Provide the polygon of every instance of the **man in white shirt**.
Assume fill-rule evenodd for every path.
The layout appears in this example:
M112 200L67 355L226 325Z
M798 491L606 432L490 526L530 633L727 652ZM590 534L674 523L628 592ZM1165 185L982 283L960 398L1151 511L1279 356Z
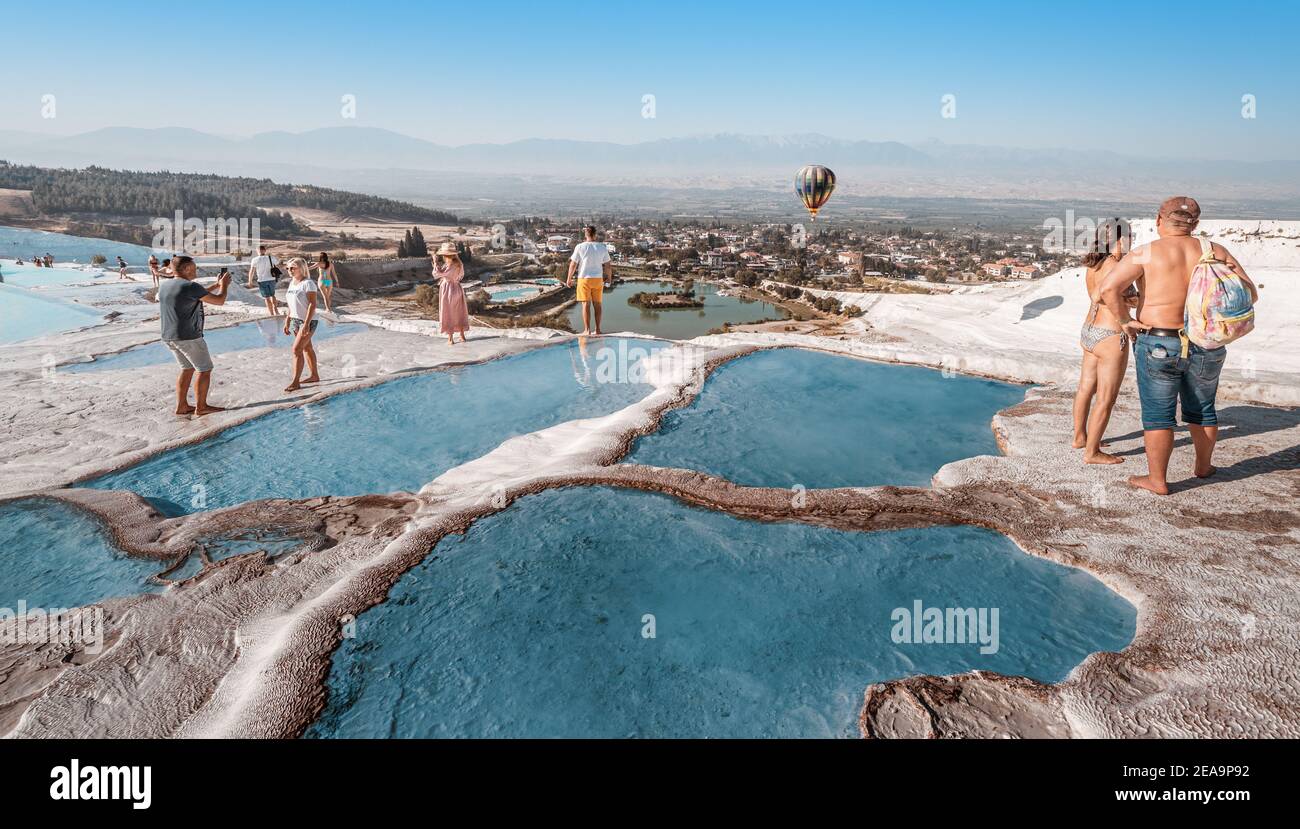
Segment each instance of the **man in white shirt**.
M255 280L260 294L264 300L267 309L270 316L277 317L278 313L275 297L276 279L273 272L276 262L272 256L267 253L267 245L259 245L259 255L251 261L248 276L248 283L247 287L252 288Z
M595 241L597 233L595 226L588 226L583 229L586 240L576 246L571 256L567 282L567 287L573 287L575 275L577 279L576 300L582 304L584 329L582 334L601 334L602 296L604 287L612 287L612 267L608 247L603 243ZM591 317L594 306L594 332Z

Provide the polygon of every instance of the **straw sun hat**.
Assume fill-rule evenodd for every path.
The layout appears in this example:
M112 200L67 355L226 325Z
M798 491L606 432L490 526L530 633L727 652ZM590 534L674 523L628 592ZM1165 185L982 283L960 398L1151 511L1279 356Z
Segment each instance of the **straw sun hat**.
M441 244L437 250L435 255L444 256L458 256L458 251L456 247L452 242L448 241Z

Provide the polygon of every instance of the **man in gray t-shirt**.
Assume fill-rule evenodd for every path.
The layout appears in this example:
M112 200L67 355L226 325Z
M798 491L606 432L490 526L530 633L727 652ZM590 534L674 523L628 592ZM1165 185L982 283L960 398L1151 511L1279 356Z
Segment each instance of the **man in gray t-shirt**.
M181 368L176 383L176 414L201 416L224 409L207 403L213 363L203 336L204 320L203 304L224 305L230 280L229 272L224 272L210 289L193 282L198 272L192 257L180 256L171 261L176 278L163 281L158 290L162 341L172 352ZM187 392L196 371L199 375L195 387L196 406L189 406Z

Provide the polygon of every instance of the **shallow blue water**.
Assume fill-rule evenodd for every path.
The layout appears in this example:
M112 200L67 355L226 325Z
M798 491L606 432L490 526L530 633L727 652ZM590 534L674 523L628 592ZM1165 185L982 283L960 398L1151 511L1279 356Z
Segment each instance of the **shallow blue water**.
M144 265L152 250L147 247L126 243L20 228L0 226L0 259L22 259L26 261L48 253L58 262L77 262L88 265L94 255L103 255L110 262L115 262L116 257L120 255L131 265ZM160 259L168 255L165 251L159 251Z
M245 530L201 542L208 556L214 563L234 556L261 551L273 558L303 547L303 540L274 530Z
M173 515L267 498L300 498L323 495L354 495L418 489L446 470L485 454L506 439L575 419L605 415L626 407L650 393L648 384L621 381L640 379L638 371L618 371L667 344L652 341L603 338L580 345L576 340L489 362L390 381L375 387L339 395L319 403L276 412L222 432L196 445L178 449L85 484L96 488L132 490L150 499L162 512Z
M260 551L273 559L303 547L305 540L275 529L245 529L220 536L201 538L198 543L214 565L222 560L236 556ZM177 582L196 576L203 571L206 565L197 548L176 568L165 574L166 579Z
M37 287L60 286L92 282L105 279L105 275L73 268L37 268L33 266L17 267L8 262L0 262L0 271L4 284L27 288Z
M489 293L490 301L494 303L502 303L540 294L542 290L539 286L531 285L524 285L512 286L490 286Z
M395 586L388 600L358 617L355 637L344 641L332 662L327 709L306 737L810 737L854 735L863 692L871 682L920 673L945 674L979 668L1058 682L1091 651L1120 649L1133 639L1136 609L1086 573L1028 556L999 534L971 527L944 527L871 534L747 521L682 505L664 496L598 487L543 492L473 524L464 536L449 536ZM925 607L998 608L998 650L984 655L975 644L910 644L894 642L895 608L912 608L918 599ZM645 638L646 613L654 616L655 638Z
M660 430L637 441L627 461L703 471L746 485L815 488L880 485L926 485L941 466L956 459L998 452L990 423L994 413L1023 399L1024 387L914 367L886 365L799 349L778 349L755 353L718 367L691 406L667 413Z
M0 503L0 607L14 609L20 599L30 608L73 608L100 601L106 598L156 591L161 587L146 581L166 565L155 561L128 557L118 550L100 524L86 513L60 502L40 498Z
M90 326L104 321L105 311L41 295L37 292L6 284L0 284L0 344L11 343Z
M217 357L224 353L266 347L288 349L292 343L292 337L284 335L282 325L268 319L228 327L206 330L204 337L213 356ZM175 365L175 357L161 342L154 342L114 354L101 356L88 363L74 363L59 367L59 371L78 373L134 368L153 365ZM335 337L364 331L366 326L359 323L332 323L327 319L323 319L314 336L313 341L325 341Z

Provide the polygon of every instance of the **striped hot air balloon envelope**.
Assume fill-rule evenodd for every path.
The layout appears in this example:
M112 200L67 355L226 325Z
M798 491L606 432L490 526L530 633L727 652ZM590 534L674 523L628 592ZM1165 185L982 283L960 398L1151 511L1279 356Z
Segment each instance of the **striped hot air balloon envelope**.
M818 211L829 199L835 187L836 179L835 174L829 168L819 165L806 165L798 171L795 178L795 190L807 209L813 221L815 221Z

